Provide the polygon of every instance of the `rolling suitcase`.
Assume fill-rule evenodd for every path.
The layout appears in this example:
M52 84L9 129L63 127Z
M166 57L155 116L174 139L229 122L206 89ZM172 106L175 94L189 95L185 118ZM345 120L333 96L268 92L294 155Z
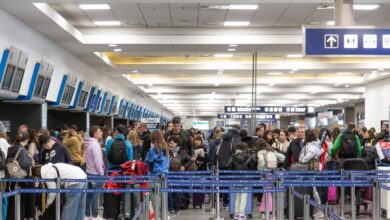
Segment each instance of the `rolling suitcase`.
M245 213L244 213L248 218L252 218L253 204L253 194L251 193L247 193L246 205L245 209ZM235 211L236 197L237 194L235 193L229 193L229 214L232 219L236 213Z
M203 193L194 193L193 196L193 207L195 210L196 206L199 206L201 210L205 200L205 194Z
M303 200L295 196L294 197L294 219L301 218L303 218L304 214L303 212L304 208L304 205ZM313 199L313 188L311 187L294 187L294 191L295 191L303 195L310 195L310 199ZM313 208L314 207L310 206L310 216L313 216Z
M328 187L327 202L331 204L333 204L337 203L337 187L331 186L332 187Z

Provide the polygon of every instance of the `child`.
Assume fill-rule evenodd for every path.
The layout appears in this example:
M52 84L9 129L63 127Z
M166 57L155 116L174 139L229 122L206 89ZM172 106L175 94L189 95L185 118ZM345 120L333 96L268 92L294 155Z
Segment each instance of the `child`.
M245 142L240 142L234 146L235 152L232 156L232 165L234 170L250 170L250 162L252 159L252 155L249 154L248 150L248 146ZM245 209L248 204L246 204L248 195L248 193L238 193L236 194L235 207L235 212L234 219L237 220L244 220L248 218L245 214Z
M263 150L258 151L257 155L258 161L258 170L272 170L277 169L278 163L282 163L285 159L285 157L283 154L279 153L273 148L264 140L260 139L262 140L259 140L260 149L262 149ZM265 196L268 196L268 211L272 213L272 197L271 193L263 193L260 207L261 219L264 219L266 210L265 207Z

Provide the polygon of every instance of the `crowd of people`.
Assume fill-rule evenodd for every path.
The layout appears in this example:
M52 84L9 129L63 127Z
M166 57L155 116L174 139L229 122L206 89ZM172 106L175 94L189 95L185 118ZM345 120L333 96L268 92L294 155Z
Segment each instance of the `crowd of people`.
M242 129L236 124L226 131L221 127L216 127L207 135L196 129L183 129L181 118L175 117L159 130L150 131L145 123L136 123L131 126L117 125L114 131L108 126L92 126L87 134L79 130L77 126L64 124L59 132L42 129L37 131L25 125L20 125L16 137L11 145L4 126L0 121L0 178L8 177L15 178L51 178L84 179L107 175L126 175L167 174L171 171L213 170L217 168L221 170L273 170L277 169L296 170L323 170L343 167L343 160L350 158L362 158L371 170L375 168L375 161L390 162L390 156L382 151L381 144L389 139L389 128L385 124L378 134L374 128L369 129L365 128L357 129L354 124L349 124L343 132L337 126L331 131L325 128L309 130L304 127L290 127L286 129L268 129L265 124L258 125L253 132L254 136L249 135L247 130ZM127 204L123 198L116 193L107 193L103 195L99 193L68 193L63 195L61 216L62 220L80 220L85 218L94 219L99 218L99 199L104 198L103 218L108 219L116 219ZM27 194L21 194L20 215L22 219L34 219L37 215L42 219L55 219L55 194ZM176 214L190 205L202 207L205 199L204 194L193 194L169 193L168 204L170 216ZM246 211L247 201L253 195L246 193L235 195L234 201L228 194L223 194L223 207L229 206L235 211L231 214L236 219L246 219L247 215ZM126 186L120 184L91 182L70 182L60 186L67 189L122 188ZM53 182L41 183L0 183L2 192L15 190L17 188L41 188L56 189L57 185ZM15 208L14 197L3 199L3 219L15 219L14 213ZM260 203L259 212L265 214L265 197L269 196L268 202L272 202L271 193L256 195ZM314 198L320 203L326 203L326 191L319 189L314 191ZM151 193L152 203L151 207L155 207L155 195ZM315 215L320 216L323 214L319 211Z

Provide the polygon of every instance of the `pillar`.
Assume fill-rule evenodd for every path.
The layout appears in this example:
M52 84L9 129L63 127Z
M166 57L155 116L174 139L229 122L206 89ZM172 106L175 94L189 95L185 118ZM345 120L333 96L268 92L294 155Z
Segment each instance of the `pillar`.
M41 109L41 128L47 128L47 124L48 112L48 107L46 102L42 104Z
M335 10L334 8L334 13L335 25L338 26L350 26L354 25L354 15L353 6L354 0L335 0L334 2Z

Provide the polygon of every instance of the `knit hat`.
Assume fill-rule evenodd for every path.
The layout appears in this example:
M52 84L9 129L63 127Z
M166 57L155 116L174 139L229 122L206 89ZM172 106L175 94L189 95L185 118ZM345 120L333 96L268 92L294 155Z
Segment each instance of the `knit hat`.
M6 133L7 131L5 126L4 126L3 122L0 121L0 133Z

